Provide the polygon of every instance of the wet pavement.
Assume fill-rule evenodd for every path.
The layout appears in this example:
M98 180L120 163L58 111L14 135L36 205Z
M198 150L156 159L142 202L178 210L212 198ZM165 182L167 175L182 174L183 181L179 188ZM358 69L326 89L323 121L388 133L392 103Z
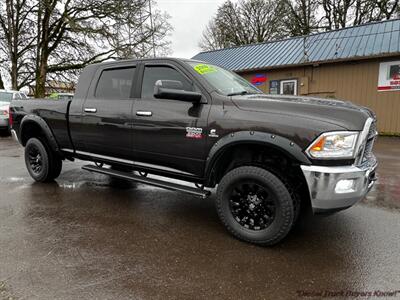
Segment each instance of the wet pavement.
M363 202L348 210L329 217L304 217L299 225L282 244L271 248L258 247L233 239L220 224L214 206L213 197L203 200L192 196L140 185L120 183L105 176L91 174L81 170L82 162L65 163L62 175L53 184L36 184L29 177L23 162L23 150L9 138L1 137L0 142L0 299L201 299L293 299L306 296L310 299L331 298L400 298L400 138L380 138L376 146L377 155L380 162L378 184Z

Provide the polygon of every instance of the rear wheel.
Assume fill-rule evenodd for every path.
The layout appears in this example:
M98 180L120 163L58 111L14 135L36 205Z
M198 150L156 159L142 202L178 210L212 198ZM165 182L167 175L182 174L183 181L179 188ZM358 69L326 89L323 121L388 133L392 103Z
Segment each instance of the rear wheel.
M62 161L63 160L54 158L53 161L52 171L51 178L54 179L58 178L62 170Z
M62 167L62 160L53 153L47 146L47 145L40 140L36 138L30 138L25 147L25 160L26 166L30 175L35 181L40 182L47 182L53 180L58 177L61 171Z
M276 244L286 237L292 226L295 216L295 212L291 195L285 185L280 179L270 172L261 168L260 167L238 167L226 174L222 179L218 187L216 204L218 213L221 220L230 233L242 240L253 243L267 246Z

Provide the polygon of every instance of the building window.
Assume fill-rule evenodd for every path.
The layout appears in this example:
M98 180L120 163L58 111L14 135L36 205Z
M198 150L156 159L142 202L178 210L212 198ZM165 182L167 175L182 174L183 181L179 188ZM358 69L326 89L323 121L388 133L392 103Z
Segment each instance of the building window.
M289 95L297 95L297 80L284 80L280 81L280 94Z

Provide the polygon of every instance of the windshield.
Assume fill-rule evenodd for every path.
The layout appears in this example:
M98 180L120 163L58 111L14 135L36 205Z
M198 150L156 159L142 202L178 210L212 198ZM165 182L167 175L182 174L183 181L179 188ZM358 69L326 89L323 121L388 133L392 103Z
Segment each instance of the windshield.
M262 93L261 91L252 85L247 81L243 78L236 74L214 65L205 64L196 62L188 62L194 69L197 73L204 77L205 80L215 88L216 88L218 92L224 95L229 96L251 94L258 94Z
M13 98L13 94L12 93L4 92L0 92L0 102L6 102L10 103L11 102Z

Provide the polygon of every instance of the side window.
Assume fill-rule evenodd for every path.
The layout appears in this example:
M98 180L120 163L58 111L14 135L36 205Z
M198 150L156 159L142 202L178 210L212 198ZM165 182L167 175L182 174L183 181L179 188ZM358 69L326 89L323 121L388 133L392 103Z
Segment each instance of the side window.
M161 80L174 80L182 82L183 86L183 90L190 91L194 90L192 83L184 76L176 70L170 67L166 66L147 66L145 69L142 86L141 98L154 99L154 88L156 81Z
M95 95L96 98L117 99L126 99L130 98L130 95L135 72L135 68L131 67L132 68L111 69L103 71L97 84Z
M18 100L22 99L21 98L20 94L19 93L15 93L13 97L13 99Z

